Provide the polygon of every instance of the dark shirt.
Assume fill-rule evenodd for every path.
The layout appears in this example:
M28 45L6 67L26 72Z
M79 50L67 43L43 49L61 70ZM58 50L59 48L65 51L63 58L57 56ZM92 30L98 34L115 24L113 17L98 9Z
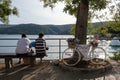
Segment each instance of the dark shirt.
M46 43L44 39L40 38L36 39L36 48L35 46L36 52L37 54L41 53L45 53L46 51Z

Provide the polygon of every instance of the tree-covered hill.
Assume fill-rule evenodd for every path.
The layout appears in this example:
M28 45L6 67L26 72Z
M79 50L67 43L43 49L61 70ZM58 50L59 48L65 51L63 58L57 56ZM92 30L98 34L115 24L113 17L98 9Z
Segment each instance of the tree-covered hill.
M51 35L69 35L70 34L70 30L73 24L59 25L45 25L31 24L22 24L12 25L14 24L10 25L6 25L0 24L0 34L20 34L24 33L31 34L38 34L39 32L43 32L44 34ZM94 22L96 23L92 23L92 29L94 29L100 26L104 26L105 28L106 22ZM116 31L116 32L112 30L109 31L113 34L116 33L118 33L116 34L120 33L120 31ZM92 30L88 28L88 31L90 31Z
M70 30L72 26L72 24L60 25L45 25L31 24L21 24L15 25L11 24L9 25L5 25L1 24L0 27L0 34L20 34L24 33L31 34L38 34L39 32L43 32L45 34L50 35L48 34L53 35L51 34L56 35L67 35L68 34L69 35L70 34ZM96 27L101 24L99 21L98 23L94 23L93 26Z
M18 25L0 25L0 34L20 34L24 33L31 34L38 34L39 32L43 32L44 34L48 34L52 35L53 34L57 35L64 34L70 34L69 30L71 29L72 25L71 24L63 25L44 25L30 24L20 24Z

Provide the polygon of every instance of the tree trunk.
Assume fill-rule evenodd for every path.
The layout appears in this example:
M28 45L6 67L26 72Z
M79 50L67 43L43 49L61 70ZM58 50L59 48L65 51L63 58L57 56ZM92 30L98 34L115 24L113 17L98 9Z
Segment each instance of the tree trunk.
M81 0L81 2L79 3L77 15L76 27L75 32L75 38L79 39L80 40L80 44L86 44L87 33L87 29L88 17L89 3L89 1L87 0Z

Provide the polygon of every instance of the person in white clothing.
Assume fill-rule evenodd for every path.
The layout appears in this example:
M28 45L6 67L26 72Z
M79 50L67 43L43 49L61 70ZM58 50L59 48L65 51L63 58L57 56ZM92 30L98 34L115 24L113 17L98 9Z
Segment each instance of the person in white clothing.
M30 47L29 46L30 42L31 42L29 38L28 39L26 34L22 34L21 38L22 36L22 38L18 40L16 50L16 54L19 55L28 55L29 51L30 51ZM21 63L21 58L19 58L19 62L17 63Z

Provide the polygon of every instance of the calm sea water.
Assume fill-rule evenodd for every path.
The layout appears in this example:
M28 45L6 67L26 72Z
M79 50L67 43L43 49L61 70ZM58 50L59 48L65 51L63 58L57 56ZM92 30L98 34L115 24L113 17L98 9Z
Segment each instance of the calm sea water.
M67 47L68 46L62 47L61 48L59 51L59 45L58 47L59 43L59 42L60 41L55 39L60 39L64 38L66 40L62 40L61 43L61 45L67 45L67 43L66 39L69 38L73 38L75 36L71 35L45 35L44 38L46 39L47 47L49 47L49 50L46 51L49 53L47 58L55 58L53 59L59 58L59 56L58 52L61 50L62 53ZM15 53L16 45L18 40L10 40L7 38L16 39L20 39L21 37L21 35L0 35L0 38L5 38L5 40L0 40L0 47L1 45L0 49L0 53L4 53L8 54ZM28 38L33 39L30 41L34 41L33 38L35 39L38 38L38 35L28 35ZM51 40L53 37L55 40ZM48 40L49 38L50 40ZM4 46L6 47L3 47ZM14 47L11 47L12 46Z
M49 47L49 50L47 50L48 55L47 59L58 59L59 57L59 52L62 53L68 46L67 47L67 43L66 39L69 38L74 38L74 36L72 35L45 35L44 38L46 39L47 47ZM22 35L0 35L0 38L4 38L6 40L0 40L0 53L4 53L9 54L14 53L15 54L16 45L19 38L20 40L21 36ZM99 43L101 47L102 47L107 51L109 44L110 41L102 41ZM30 41L34 41L33 38L35 39L38 38L38 35L28 35L28 38L33 39ZM64 40L60 40L62 41L60 43L59 40L55 40L57 39L63 39L64 37ZM10 40L7 38L16 39L18 40ZM59 47L59 43L63 46L60 48ZM51 40L53 37L54 40ZM49 38L50 40L48 40ZM12 46L14 47L11 47Z

